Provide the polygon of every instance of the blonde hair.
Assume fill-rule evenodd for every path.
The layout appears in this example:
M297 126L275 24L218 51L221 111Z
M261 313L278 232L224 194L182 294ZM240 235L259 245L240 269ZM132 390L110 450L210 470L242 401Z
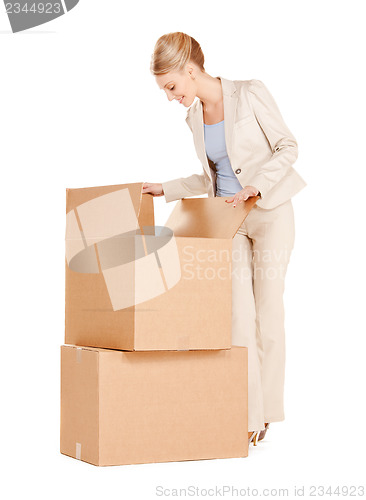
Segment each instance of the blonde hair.
M194 62L204 73L204 55L198 42L192 37L182 32L173 32L161 36L157 41L151 58L150 69L153 75L158 75L165 74L171 71L180 72L188 62Z

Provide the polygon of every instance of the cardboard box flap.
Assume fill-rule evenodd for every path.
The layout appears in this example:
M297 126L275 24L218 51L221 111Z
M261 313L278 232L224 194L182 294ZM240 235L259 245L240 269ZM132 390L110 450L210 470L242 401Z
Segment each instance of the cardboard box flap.
M234 237L240 226L259 197L251 197L245 202L240 203L234 208L232 203L226 203L225 197L196 198L182 199L178 201L165 225L174 231L174 236L187 237L216 238L230 239Z
M138 229L144 226L154 226L154 217L153 196L142 192L142 183L127 184L74 189L67 189L66 206L66 231L65 235L66 245L66 257L68 265L76 255L79 261L78 267L83 267L85 271L98 273L98 263L93 247L96 243L110 239Z
M143 196L148 196L142 193L142 187L143 183L130 183L128 184L113 185L90 187L84 188L66 189L66 213L68 213L72 210L80 205L104 195L120 190L128 189L137 217L139 214Z

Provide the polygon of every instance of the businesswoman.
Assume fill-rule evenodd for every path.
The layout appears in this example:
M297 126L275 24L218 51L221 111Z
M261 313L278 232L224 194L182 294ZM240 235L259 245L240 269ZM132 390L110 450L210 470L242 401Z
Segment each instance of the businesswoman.
M250 197L257 197L257 201L233 238L232 257L232 345L248 346L248 441L256 445L264 436L270 423L284 420L285 333L283 296L285 275L295 238L294 217L291 197L307 185L292 166L298 155L297 142L285 123L271 94L261 80L232 80L209 75L204 69L204 55L198 42L184 32L163 34L156 42L150 68L160 89L164 91L170 101L176 100L188 109L186 121L192 132L197 154L202 163L203 173L159 183L143 183L143 192L165 197L167 202L207 193L209 197L220 196L235 209L236 205L245 201Z

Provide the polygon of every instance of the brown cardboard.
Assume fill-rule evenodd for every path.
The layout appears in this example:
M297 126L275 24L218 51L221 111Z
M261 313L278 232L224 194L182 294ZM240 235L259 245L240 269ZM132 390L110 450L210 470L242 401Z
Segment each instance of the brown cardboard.
M153 195L142 193L142 183L67 190L66 225L66 275L65 342L70 344L136 351L151 350L229 349L231 345L231 257L232 239L258 197L253 197L235 208L223 198L195 198L179 200L164 227L154 227Z
M229 350L131 352L64 345L61 350L61 453L95 465L119 465L206 459L248 457L247 388L247 347L234 346Z

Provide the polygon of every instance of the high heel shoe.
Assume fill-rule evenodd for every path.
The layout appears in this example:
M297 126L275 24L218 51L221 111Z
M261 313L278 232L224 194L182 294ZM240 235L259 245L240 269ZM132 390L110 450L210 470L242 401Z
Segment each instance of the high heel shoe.
M265 423L265 429L261 431L260 431L258 439L258 441L263 440L267 431L269 427L270 423Z
M251 442L253 442L253 446L257 446L258 437L259 435L259 431L253 431L249 437L248 435L248 444L249 446Z

